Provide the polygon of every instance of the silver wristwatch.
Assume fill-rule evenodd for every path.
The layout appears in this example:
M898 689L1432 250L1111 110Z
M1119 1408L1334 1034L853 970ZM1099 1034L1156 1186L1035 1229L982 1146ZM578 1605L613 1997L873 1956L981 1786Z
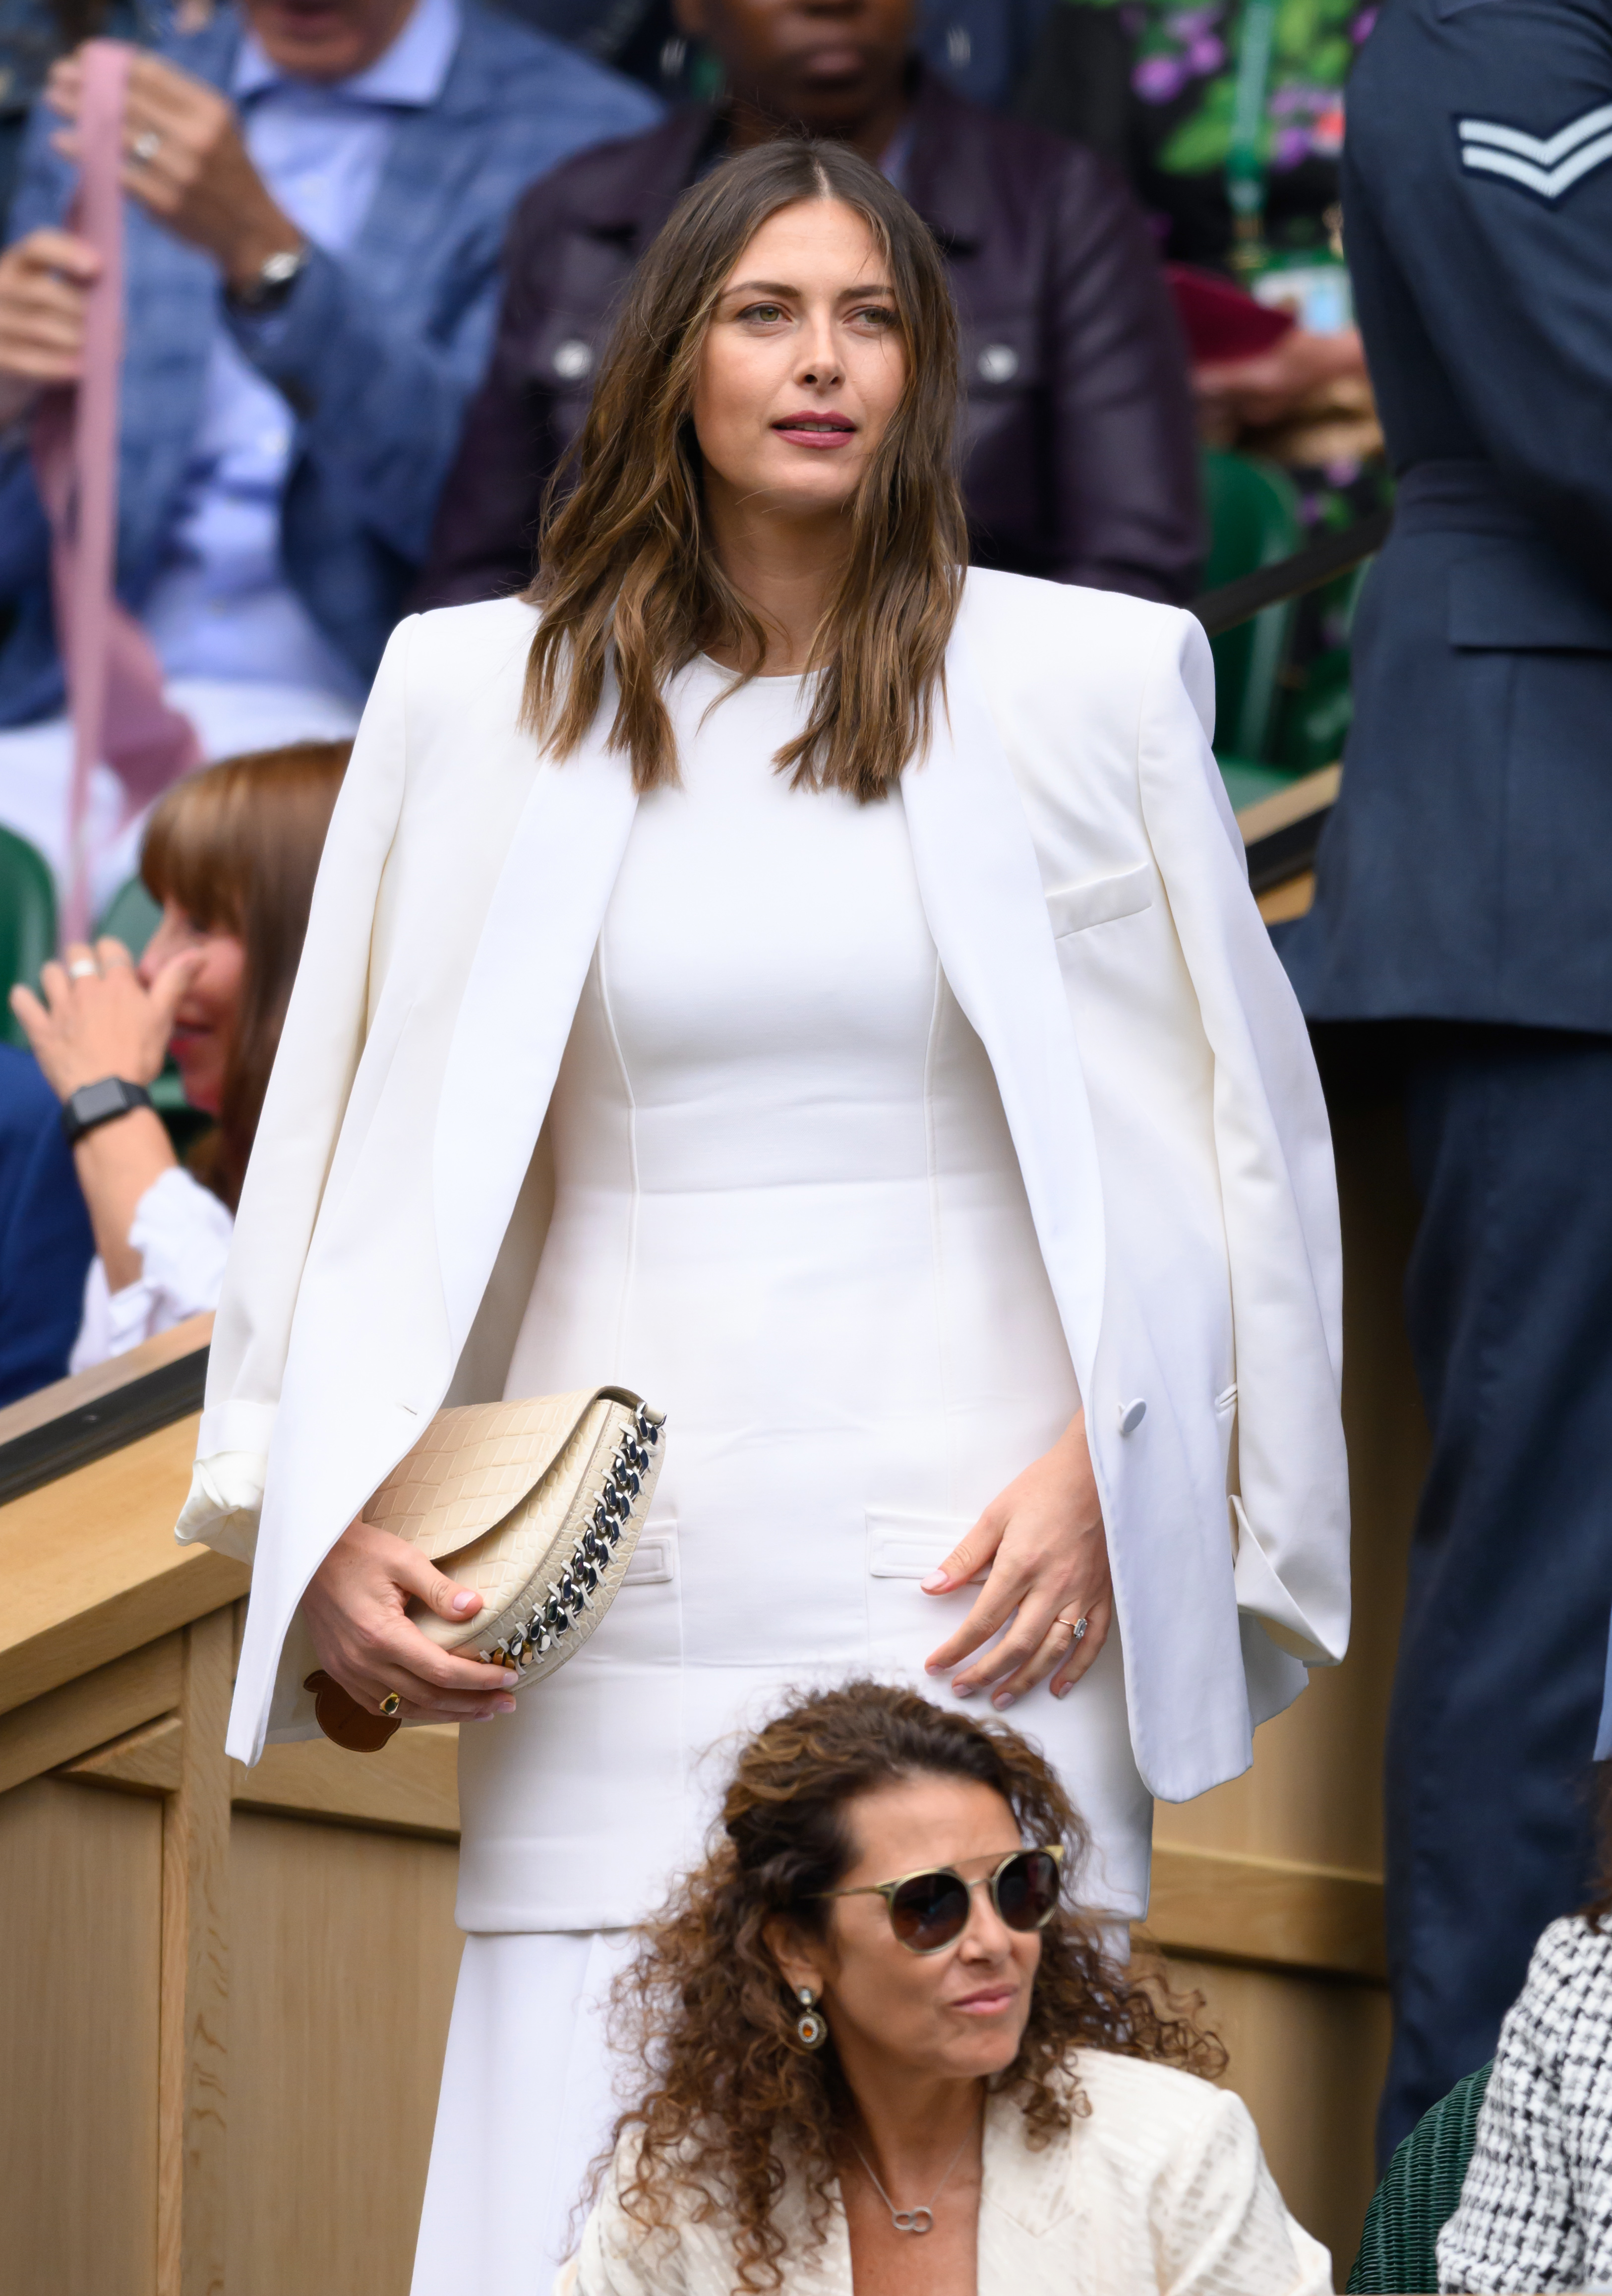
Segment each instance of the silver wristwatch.
M226 291L229 301L239 309L259 314L275 310L284 302L308 259L309 249L306 243L294 250L280 250L268 257L253 277L243 286L232 286Z

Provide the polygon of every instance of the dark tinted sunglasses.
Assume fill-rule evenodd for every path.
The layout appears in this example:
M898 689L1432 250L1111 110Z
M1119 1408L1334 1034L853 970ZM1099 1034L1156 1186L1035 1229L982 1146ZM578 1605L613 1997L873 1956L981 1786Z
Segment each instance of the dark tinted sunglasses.
M1007 1856L991 1874L971 1882L951 1868L918 1871L883 1883L820 1893L827 1898L876 1893L885 1900L893 1933L901 1945L917 1956L934 1953L955 1942L968 1924L973 1890L987 1887L998 1915L1008 1928L1024 1934L1046 1925L1057 1906L1063 1845L1020 1849Z

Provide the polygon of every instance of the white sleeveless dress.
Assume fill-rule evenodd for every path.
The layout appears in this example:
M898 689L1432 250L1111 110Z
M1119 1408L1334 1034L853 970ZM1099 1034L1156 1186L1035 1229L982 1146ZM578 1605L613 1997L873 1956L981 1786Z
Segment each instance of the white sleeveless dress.
M641 801L551 1105L555 1210L506 1390L520 1396L619 1380L668 1413L667 1462L629 1583L588 1649L504 1719L462 1732L460 1924L469 1931L447 2058L414 2296L484 2289L548 2290L585 2164L607 2136L611 2079L596 2006L632 1921L700 1851L736 1742L800 1685L870 1671L952 1702L949 1682L922 1670L974 1595L925 1596L918 1585L996 1494L1062 1432L1080 1400L991 1065L945 982L922 909L899 792L875 805L791 787L771 759L801 723L802 682L763 678L726 696L724 674L698 661L670 692L683 781ZM1121 1916L1146 1909L1151 1802L1132 1760L1116 1637L1064 1701L1038 1686L1009 1715L1056 1762L1097 1843L1081 1895ZM665 1728L647 1734L620 1685L636 1675Z

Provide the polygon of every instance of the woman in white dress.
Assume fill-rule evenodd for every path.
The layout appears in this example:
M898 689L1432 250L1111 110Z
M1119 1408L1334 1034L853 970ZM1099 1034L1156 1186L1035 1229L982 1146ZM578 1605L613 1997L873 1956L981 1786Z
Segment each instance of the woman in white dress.
M1346 1497L1338 1410L1338 1253L1328 1130L1302 1024L1259 921L1207 742L1209 657L1196 622L1127 599L961 570L966 541L950 458L958 353L942 263L925 227L878 174L840 148L790 143L741 156L692 189L637 272L531 598L427 615L396 632L372 695L332 833L220 1307L194 1486L179 1531L256 1559L229 1744L242 1759L312 1728L310 1670L410 1719L488 1718L462 1735L461 1971L415 2274L417 2296L546 2284L612 2100L597 2005L631 1925L697 1853L730 1741L796 1685L867 1671L1014 1710L1057 1765L1094 1837L1082 1898L1118 1919L1145 1909L1152 1794L1184 1799L1246 1767L1252 1731L1346 1640ZM629 1384L669 1414L658 1497L623 1593L578 1659L518 1702L408 1624L412 1595L460 1618L477 1602L361 1516L364 1505L440 1404L604 1382Z

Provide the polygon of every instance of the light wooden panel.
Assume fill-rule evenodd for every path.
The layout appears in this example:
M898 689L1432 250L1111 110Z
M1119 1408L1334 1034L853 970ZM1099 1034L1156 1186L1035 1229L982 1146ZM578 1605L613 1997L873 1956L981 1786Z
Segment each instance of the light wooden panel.
M9 2296L155 2296L158 2046L162 1808L156 1801L95 1793L42 1777L0 1798L0 2281Z
M0 1793L178 1706L181 1693L182 1639L172 1634L79 1680L66 1684L11 1713L0 1714Z
M1378 1877L1292 1861L1166 1845L1155 1849L1147 1932L1163 1946L1245 1964L1382 1980L1385 1976L1382 1886Z
M65 1767L63 1775L79 1783L103 1785L112 1789L161 1796L180 1792L185 1781L185 1722L177 1711L145 1725Z
M456 1843L459 1827L456 1775L457 1726L415 1726L400 1731L378 1754L356 1756L322 1739L268 1747L254 1767L230 1763L235 1807L325 1818L425 1834Z
M406 2296L461 1939L452 1923L456 1855L448 1844L236 1812L233 1822L228 2296Z
M0 1613L0 1710L10 1710L233 1601L250 1583L246 1568L202 1546L177 1546L172 1529L189 1482L199 1418L191 1416L0 1507L0 1579L7 1596Z
M224 1742L232 1684L233 1620L225 1609L195 1622L185 1636L177 1787L164 1797L158 2140L157 2296L224 2296L229 2052L228 2027L231 1806Z
M1261 916L1268 925L1291 922L1308 914L1314 902L1316 880L1313 869L1306 869L1257 895L1257 905Z

